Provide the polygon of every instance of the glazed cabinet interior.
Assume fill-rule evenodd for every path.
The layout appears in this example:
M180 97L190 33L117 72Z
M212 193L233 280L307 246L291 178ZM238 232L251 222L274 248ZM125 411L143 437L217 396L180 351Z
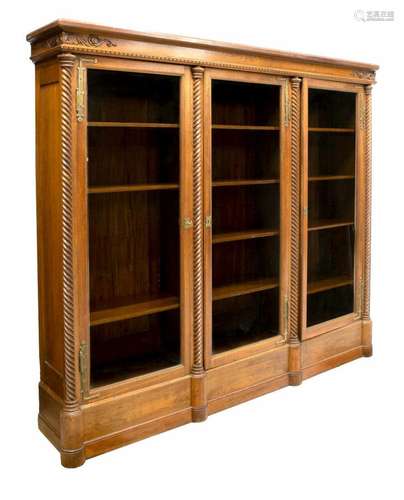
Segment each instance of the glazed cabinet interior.
M161 72L149 65L144 70L86 69L87 118L85 131L87 139L87 189L90 328L89 333L89 387L94 388L163 370L187 365L189 333L183 311L184 307L189 307L182 293L187 285L189 254L185 253L187 242L182 236L180 220L185 219L192 187L185 172L186 160L182 154L186 141L184 137L187 73L185 69L161 68Z
M190 341L190 333L182 321L181 284L181 261L185 259L183 237L191 228L184 210L181 217L181 193L186 200L192 198L192 186L181 173L183 168L181 161L181 80L184 76L103 69L87 68L87 180L90 333L89 388L95 388L184 364L185 344ZM261 342L257 347L265 351L271 344L262 342L277 337L281 341L283 298L287 292L286 265L281 266L281 248L286 263L287 233L281 229L282 196L286 195L286 178L280 172L288 167L281 154L285 136L282 105L285 98L285 80L267 77L240 76L227 72L210 72L205 76L206 100L206 119L210 126L205 131L204 198L208 214L205 218L205 270L207 299L205 312L206 363L213 366L227 361L226 353L238 348Z
M60 451L63 466L76 467L87 459L126 444L190 422L200 422L216 412L288 385L299 385L305 379L372 352L370 304L371 94L377 66L183 38L144 34L66 21L58 21L28 35L36 68L36 142L40 367L39 428Z
M177 74L158 73L150 65L147 72L104 69L87 68L87 180L89 287L90 328L89 335L89 387L94 388L184 365L191 332L183 318L181 269L189 255L184 250L184 235L192 230L192 216L187 216L181 201L192 199L193 185L184 174L184 125L181 121L184 93L184 69ZM276 341L280 343L287 328L288 266L288 185L290 161L284 149L288 139L284 102L288 91L286 79L208 69L204 75L204 160L203 167L205 304L204 309L205 362L208 369L248 355L251 350L267 350ZM302 232L302 337L307 338L333 328L331 323L350 322L355 318L358 256L356 237L358 151L357 116L357 91L353 88L307 80L302 88L302 148L304 155L301 174Z
M303 83L302 100L303 159L302 170L302 233L303 245L302 262L303 276L302 303L303 337L307 338L349 321L360 314L361 263L360 230L361 214L358 209L361 189L362 160L361 149L361 117L359 113L361 94L357 87L317 81L307 80Z
M285 80L264 76L213 70L208 70L205 75L205 165L204 187L205 211L208 215L208 227L205 236L205 284L206 302L205 353L206 367L216 366L228 362L230 350L239 356L247 355L252 344L263 350L267 349L274 338L281 339L283 297L287 294L286 279L281 264L281 250L287 246L286 233L281 227L281 217L287 217L282 211L282 198L286 192L286 178L281 176L281 172L289 167L281 152L285 139L283 102L285 98ZM283 259L288 259L284 250Z

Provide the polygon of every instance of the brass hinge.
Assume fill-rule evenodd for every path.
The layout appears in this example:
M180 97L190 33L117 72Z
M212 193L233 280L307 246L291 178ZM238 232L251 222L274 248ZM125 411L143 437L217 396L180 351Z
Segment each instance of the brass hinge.
M80 122L84 120L85 107L84 104L85 99L84 82L84 76L85 68L81 65L81 59L77 68L77 78L76 101L76 113L77 121Z
M76 99L76 117L78 122L82 122L85 117L85 74L86 68L81 64L84 62L98 63L96 58L80 58L79 63L77 69L77 76Z
M284 335L286 340L288 333L289 309L289 302L288 297L289 296L285 295L284 300Z
M182 222L182 226L185 230L186 229L192 228L193 224L193 222L191 218L189 217L184 217L183 221Z
M84 394L87 390L87 384L88 352L88 348L87 343L83 341L80 345L79 354L79 361L80 381L81 393Z
M290 117L290 110L289 89L289 81L287 78L286 81L284 95L284 123L285 127L289 127Z
M212 217L213 216L209 215L205 217L205 227L207 228L211 228L212 226Z

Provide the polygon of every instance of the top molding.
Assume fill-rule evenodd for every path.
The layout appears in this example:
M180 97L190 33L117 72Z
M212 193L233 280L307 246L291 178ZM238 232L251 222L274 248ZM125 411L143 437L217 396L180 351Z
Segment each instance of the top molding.
M70 52L82 54L97 54L101 56L119 57L221 68L280 74L287 76L306 76L362 83L373 83L375 79L375 71L379 68L377 65L281 51L187 37L161 34L150 34L66 20L57 20L28 34L27 39L32 45L31 59L35 62L51 57L61 52Z

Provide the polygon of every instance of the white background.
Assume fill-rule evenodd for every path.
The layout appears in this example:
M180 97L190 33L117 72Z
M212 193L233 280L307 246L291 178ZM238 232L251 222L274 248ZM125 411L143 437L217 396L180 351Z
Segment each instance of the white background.
M398 2L383 3L266 1L224 2L207 0L182 2L174 0L86 2L82 0L22 2L18 0L2 4L1 55L1 182L0 189L1 241L0 249L1 367L0 456L3 462L0 495L5 499L29 497L54 498L160 498L333 499L402 499L404 466L403 355L403 215L404 182L403 145L403 21ZM29 60L29 46L25 34L58 18L67 18L136 30L179 34L380 64L374 95L374 169L372 307L374 326L374 358L364 358L304 382L301 387L284 389L210 417L204 424L191 424L89 460L80 469L68 470L60 466L58 453L36 429L38 360L34 159L34 66ZM359 22L354 19L354 10L395 10L395 22Z

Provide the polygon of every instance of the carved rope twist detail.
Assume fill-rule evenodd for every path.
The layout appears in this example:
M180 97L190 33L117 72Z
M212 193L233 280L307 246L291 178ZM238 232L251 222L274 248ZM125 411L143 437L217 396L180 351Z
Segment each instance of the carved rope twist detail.
M73 105L71 84L75 57L69 54L59 56L61 68L61 165L62 187L62 223L63 265L63 312L64 334L64 354L65 410L72 411L77 409L79 405L76 388L76 372L77 366L74 331L73 283L72 220L72 126L72 109Z
M291 81L291 262L289 312L289 343L299 343L298 323L299 311L299 231L299 202L299 185L300 143L300 88L301 78L293 78Z
M372 87L369 85L365 87L365 102L366 106L365 117L365 122L366 126L365 131L365 139L366 143L365 148L365 233L364 270L363 291L363 301L362 316L364 320L370 320L370 285L371 263L371 202L372 180Z
M192 67L193 83L193 204L193 263L194 285L193 296L194 318L194 325L193 346L194 348L192 374L199 374L203 372L203 206L202 177L202 81L204 69L200 67Z

